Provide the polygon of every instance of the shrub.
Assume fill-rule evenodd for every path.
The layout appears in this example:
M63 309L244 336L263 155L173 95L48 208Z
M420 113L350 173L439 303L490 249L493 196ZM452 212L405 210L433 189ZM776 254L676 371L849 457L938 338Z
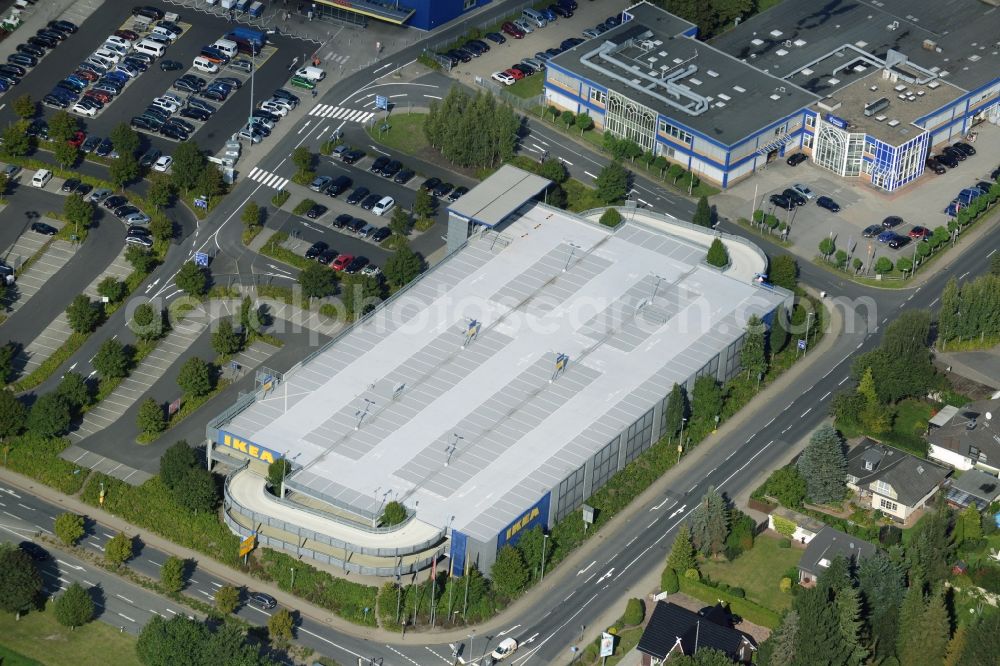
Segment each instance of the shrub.
M786 576L782 578L779 584L779 588L781 592L787 593L791 591L792 585L792 579Z
M785 536L790 537L793 535L797 528L796 524L792 521L779 516L774 515L771 517L776 531Z
M679 582L677 574L671 567L665 567L661 575L661 591L671 594L675 593L679 591Z
M61 438L47 438L32 432L28 432L23 435L6 439L4 443L8 448L6 459L7 468L35 479L66 494L75 494L83 485L86 475L86 470L58 456L69 445L69 440Z
M400 503L396 501L392 501L387 503L384 509L381 521L381 525L386 527L396 525L405 521L407 517L407 512L404 506Z
M684 574L684 578L693 581L700 581L701 575L699 571L695 567L687 570Z
M782 549L787 549L791 547L791 540L786 538L787 539L783 539L778 542L778 547Z
M275 207L280 208L290 197L290 193L285 190L281 190L272 197L271 202Z
M745 590L740 587L732 587L728 590L730 594L737 598L745 598Z
M645 615L645 608L642 600L635 598L630 598L627 603L622 619L626 625L636 626L642 623Z
M293 209L293 214L298 215L302 215L315 205L315 202L312 200L307 198L300 201Z
M600 224L611 227L617 226L623 219L617 209L613 208L609 208L600 216Z
M75 513L63 513L55 518L53 530L56 536L67 546L73 546L85 535L84 517Z

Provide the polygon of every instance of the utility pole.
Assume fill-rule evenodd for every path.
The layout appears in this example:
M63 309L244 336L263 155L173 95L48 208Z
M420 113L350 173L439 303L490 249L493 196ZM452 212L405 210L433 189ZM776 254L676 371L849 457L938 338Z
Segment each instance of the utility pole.
M543 534L543 545L541 565L541 570L540 581L544 581L545 565L546 545L549 534Z

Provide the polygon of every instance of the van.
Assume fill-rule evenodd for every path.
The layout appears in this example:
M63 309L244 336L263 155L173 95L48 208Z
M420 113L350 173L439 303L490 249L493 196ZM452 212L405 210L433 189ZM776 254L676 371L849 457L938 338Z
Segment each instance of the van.
M295 72L295 76L307 79L308 80L314 82L322 81L326 77L326 72L318 67L310 66L306 66L299 69Z
M377 216L381 216L387 213L393 209L395 205L394 198L387 196L385 196L376 203L372 209L372 213Z
M264 3L258 1L252 3L249 8L248 12L251 18L259 18L262 16L264 9Z
M173 42L177 37L174 32L165 28L161 26L156 26L150 31L153 36L161 37L168 40L168 41Z
M237 0L221 0L220 7L225 10L232 9L237 4Z
M165 45L151 40L145 39L134 45L133 50L137 52L156 57L159 57L163 55L165 51Z
M541 13L533 9L528 8L528 9L523 10L522 15L523 20L527 21L531 24L541 28L547 26L547 20Z
M34 175L32 179L31 184L33 187L44 188L52 178L52 172L46 169L39 169Z
M238 52L238 44L234 41L223 39L219 39L211 45L211 47L220 51L230 58L234 57Z
M204 56L197 56L193 62L193 67L201 72L210 73L215 73L219 71L219 66Z

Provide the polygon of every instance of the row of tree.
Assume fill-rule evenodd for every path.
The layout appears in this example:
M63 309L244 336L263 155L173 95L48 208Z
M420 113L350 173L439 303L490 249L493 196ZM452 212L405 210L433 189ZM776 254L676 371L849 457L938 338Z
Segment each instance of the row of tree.
M937 339L940 347L946 350L948 342L959 340L988 339L995 340L1000 334L1000 269L998 271L961 284L954 278L950 279L942 291L940 309L938 317Z
M514 156L522 119L509 106L501 103L490 92L480 91L474 96L470 95L459 86L453 86L443 100L432 102L424 123L424 132L431 145L453 164L464 167L496 167Z

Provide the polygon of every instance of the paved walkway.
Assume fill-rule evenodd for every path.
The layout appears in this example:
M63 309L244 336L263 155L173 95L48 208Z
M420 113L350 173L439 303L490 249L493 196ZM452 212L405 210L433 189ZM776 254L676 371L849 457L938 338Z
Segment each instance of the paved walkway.
M66 314L62 312L45 328L39 336L25 347L21 351L14 360L15 369L26 375L42 364L45 360L68 340L72 333ZM131 272L132 268L125 259L125 253L124 248L116 259L84 289L82 293L96 300L100 299L97 289L98 284L107 277L113 277L123 281Z

